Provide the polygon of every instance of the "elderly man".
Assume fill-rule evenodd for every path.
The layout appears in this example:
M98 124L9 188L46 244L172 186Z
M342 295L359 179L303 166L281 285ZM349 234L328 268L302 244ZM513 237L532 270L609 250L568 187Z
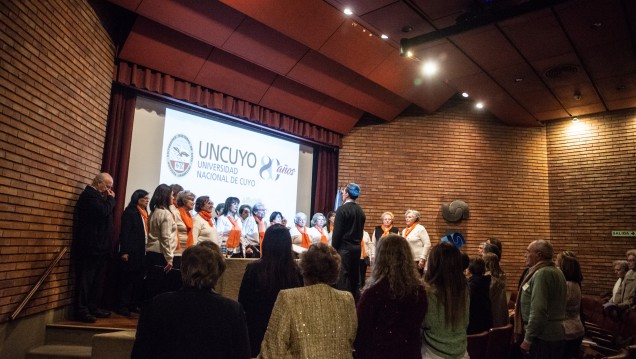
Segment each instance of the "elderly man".
M617 296L617 301L616 303L620 309L626 309L632 306L636 305L634 302L634 296L636 292L636 249L631 249L626 252L627 260L629 271L625 275L618 291Z
M113 178L107 173L100 173L94 179L91 185L87 186L80 195L74 210L72 250L72 255L75 277L75 313L76 319L83 322L92 323L98 318L105 318L110 316L109 312L97 308L100 299L102 283L98 282L104 269L109 255L112 250L113 222L113 210L115 206L115 194L112 188Z
M565 310L567 290L565 278L561 271L553 264L553 248L550 242L545 240L536 240L529 245L525 254L526 264L529 268L528 273L521 284L517 312L520 308L521 318L517 315L515 319L515 333L518 334L518 320L521 319L525 331L525 335L519 348L524 352L529 353L529 358L539 358L543 359L560 358L564 355L565 335L562 322L565 317Z
M243 247L246 258L260 258L261 248L261 243L264 237L264 234L267 228L267 220L262 220L265 216L266 212L265 206L261 203L255 203L252 208L252 215L247 217L244 221L243 226Z

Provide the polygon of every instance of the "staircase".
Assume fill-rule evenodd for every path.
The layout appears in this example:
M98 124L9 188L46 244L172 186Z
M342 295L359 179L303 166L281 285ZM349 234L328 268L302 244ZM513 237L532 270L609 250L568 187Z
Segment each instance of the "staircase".
M131 328L123 328L85 325L74 322L47 324L44 344L31 349L26 355L25 359L91 359L107 359L130 358L131 351L135 336L135 330Z

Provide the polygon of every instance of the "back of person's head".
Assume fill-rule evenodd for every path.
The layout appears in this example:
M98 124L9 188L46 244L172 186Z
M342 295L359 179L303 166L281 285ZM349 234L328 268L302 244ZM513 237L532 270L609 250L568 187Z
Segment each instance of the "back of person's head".
M502 244L501 240L498 239L493 237L491 237L487 239L487 243L494 245L499 249L499 253L502 254L503 247ZM501 259L501 255L499 255L500 260Z
M367 282L366 289L383 280L387 280L390 288L392 297L397 298L403 298L413 293L417 293L417 287L422 285L413 257L411 249L407 241L403 237L396 234L389 234L380 242L376 259L371 276Z
M302 254L300 262L301 273L305 281L305 285L309 285L322 283L331 285L336 283L340 269L341 259L338 253L333 247L323 243L315 243L310 246L307 251Z
M496 254L492 253L485 253L482 258L484 261L486 270L490 272L492 277L500 278L504 276L504 273L500 266L499 262L499 258Z
M499 248L495 245L494 244L486 243L484 246L483 251L484 255L486 253L492 253L496 255L497 255L497 257L501 258L501 252Z
M460 251L456 246L449 242L441 242L432 248L429 254L428 263L428 269L425 276L425 282L429 285L432 290L432 294L436 295L438 304L444 306L445 321L455 328L460 324L464 317L467 298L467 283L462 268Z
M461 259L462 271L464 271L468 269L470 262L470 258L468 254L464 252L461 252Z
M153 193L149 206L151 211L154 212L158 208L162 208L166 209L170 206L171 202L171 194L172 192L170 186L165 184L161 184L156 187Z
M580 284L583 279L579 261L574 252L570 251L562 251L557 257L556 263L564 275L566 281L576 282Z
M218 245L210 241L204 241L196 245L189 247L183 252L182 256L181 273L184 286L202 289L213 289L216 285L218 280L225 270L226 266L222 253Z
M470 259L470 262L468 267L468 271L473 275L479 276L484 275L486 269L485 268L485 263L483 259L479 257L475 257Z
M260 284L262 288L270 293L275 293L282 289L297 287L302 285L300 278L300 271L298 266L292 255L292 239L289 231L284 225L277 224L268 227L264 235L262 243L262 256L258 263L259 268L257 276Z
M345 192L348 193L350 198L354 200L356 200L359 196L361 190L360 186L355 183L349 183L345 188Z
M134 208L138 206L138 201L143 198L150 194L146 191L142 189L137 189L139 190L135 190L131 196L131 200L127 206L128 207Z

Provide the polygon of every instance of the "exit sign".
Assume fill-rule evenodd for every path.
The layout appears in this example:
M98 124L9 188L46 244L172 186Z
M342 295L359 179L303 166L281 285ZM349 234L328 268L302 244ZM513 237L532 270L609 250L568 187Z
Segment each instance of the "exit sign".
M624 231L612 231L612 236L625 237L636 237L636 231L634 230L626 230Z

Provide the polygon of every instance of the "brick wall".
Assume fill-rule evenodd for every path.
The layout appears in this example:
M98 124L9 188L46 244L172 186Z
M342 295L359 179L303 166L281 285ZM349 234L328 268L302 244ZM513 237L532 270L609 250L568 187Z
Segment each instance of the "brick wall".
M597 294L612 287L615 280L611 260L625 258L626 249L636 248L636 237L612 237L611 230L636 230L636 109L601 115L581 117L581 121L576 124L569 120L549 123L546 128L548 148L551 232L559 250L569 249L575 251L580 258L584 277L583 288L587 294Z
M0 322L5 321L62 247L70 245L72 209L79 193L100 169L113 68L114 46L91 7L84 0L3 0L0 4L0 45L0 112ZM26 315L70 304L69 262L67 254L22 313Z
M397 215L397 225L404 228L403 213L408 208L420 210L422 221L434 243L449 229L460 229L467 239L466 252L475 256L477 245L491 235L504 241L503 267L508 275L508 290L513 290L524 265L523 254L528 243L535 239L551 238L557 253L567 249L576 251L581 260L584 277L583 290L585 294L595 294L611 288L615 280L611 265L613 259L623 259L626 249L636 248L636 237L611 237L611 230L636 230L636 109L584 117L577 128L569 120L550 122L543 128L525 128L509 127L490 117L476 112L465 102L458 100L450 102L436 114L404 116L390 123L356 128L344 138L340 158L339 185L354 181L363 187L359 202L367 213L367 231L380 224L379 216L385 209ZM470 208L470 219L454 224L446 222L441 216L440 207L456 199L465 200Z

